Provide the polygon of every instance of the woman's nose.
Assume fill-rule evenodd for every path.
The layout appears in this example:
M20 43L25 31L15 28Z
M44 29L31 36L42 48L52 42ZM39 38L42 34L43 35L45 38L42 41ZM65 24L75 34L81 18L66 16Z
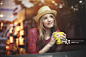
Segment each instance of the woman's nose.
M52 19L48 18L48 22L49 21Z

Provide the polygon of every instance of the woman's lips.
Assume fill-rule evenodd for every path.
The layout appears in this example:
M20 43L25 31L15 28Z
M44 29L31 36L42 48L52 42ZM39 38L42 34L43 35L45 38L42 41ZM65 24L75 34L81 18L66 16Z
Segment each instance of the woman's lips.
M49 25L53 24L51 23L53 22L49 23L47 24Z

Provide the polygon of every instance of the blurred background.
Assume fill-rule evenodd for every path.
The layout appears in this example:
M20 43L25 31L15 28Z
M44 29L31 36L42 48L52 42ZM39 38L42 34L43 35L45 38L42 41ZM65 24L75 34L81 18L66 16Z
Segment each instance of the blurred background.
M86 4L85 0L0 0L0 56L2 53L2 55L6 54L4 55L22 54L28 54L28 35L31 28L37 28L37 26L35 20L34 21L36 14L37 16L37 12L39 8L45 5L49 6L52 9L57 11L57 15L56 17L57 23L59 30L65 32L67 34L67 38L86 38L85 31L86 33L86 17L85 19L86 11ZM84 48L78 48L82 46L78 46L77 45L75 49L73 45L68 45L67 47L66 45L64 51L67 51L80 50ZM72 49L73 47L74 49Z

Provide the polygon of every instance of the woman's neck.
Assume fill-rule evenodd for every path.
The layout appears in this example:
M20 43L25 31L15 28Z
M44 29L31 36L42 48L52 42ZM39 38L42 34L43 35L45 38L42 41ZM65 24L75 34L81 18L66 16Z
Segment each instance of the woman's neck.
M50 37L51 29L46 29L45 36L45 40L48 40Z

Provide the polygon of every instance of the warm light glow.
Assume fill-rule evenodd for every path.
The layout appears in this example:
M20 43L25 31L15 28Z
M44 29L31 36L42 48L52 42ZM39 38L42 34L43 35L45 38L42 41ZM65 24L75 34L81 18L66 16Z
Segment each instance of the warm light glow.
M70 7L73 8L73 6Z
M18 24L18 20L17 19L14 23L14 25L17 25Z
M25 17L23 16L17 20L19 20L19 22L20 22L24 21Z
M18 47L18 38L16 38L16 44Z
M21 30L20 33L21 36L24 35L24 30Z
M0 5L4 4L2 3L1 1Z
M62 4L61 5L60 3L59 8L62 8Z
M6 49L9 49L9 46L7 44Z
M19 27L21 28L22 29L23 29L23 25Z
M1 5L3 4L2 2Z
M13 27L11 27L9 33L12 33Z
M24 48L20 48L21 52L23 49Z
M55 1L52 1L52 3L55 3Z
M17 30L16 32L15 30L14 35L18 34Z
M55 3L55 6L57 6L57 3Z
M6 44L10 44L10 41L8 40L7 39Z
M19 39L19 43L20 45L24 45L23 40L24 42L24 37L23 39L20 35Z
M3 26L3 22L1 22L1 26Z
M79 1L79 3L82 3L82 1Z
M20 26L16 26L15 30L17 33L20 29Z
M74 12L76 10L74 7Z
M20 28L23 29L23 22L20 23Z
M13 43L13 36L10 36L10 43Z
M0 17L3 17L3 14L0 14Z
M17 31L21 30L20 29L20 26L17 26Z

